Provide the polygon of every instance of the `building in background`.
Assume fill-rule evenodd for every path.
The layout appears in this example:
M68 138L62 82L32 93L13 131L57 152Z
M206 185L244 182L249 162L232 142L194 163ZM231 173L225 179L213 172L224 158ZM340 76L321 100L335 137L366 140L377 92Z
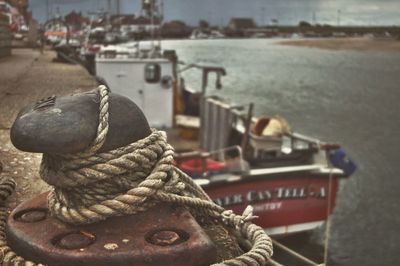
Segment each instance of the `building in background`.
M32 17L32 13L29 11L28 10L29 4L29 0L6 0L5 2L9 3L12 7L14 7L23 18L27 25L31 21Z
M253 19L254 18L232 18L229 23L226 29L225 33L227 36L234 37L244 37L249 33L246 33L250 30L257 28L257 26Z
M232 18L228 25L228 29L234 31L241 31L255 28L257 27L256 24L252 18Z
M25 0L24 1L8 0L9 1L0 0L0 9L2 13L6 14L9 18L10 26L15 38L16 35L20 36L20 33L26 33L28 30L28 24L31 19L31 13L27 11L27 1Z
M185 22L178 20L174 20L169 22L164 23L161 29L161 33L162 37L171 38L188 38L191 32L191 28L186 25Z
M77 12L74 10L67 14L64 19L67 24L69 25L71 33L72 32L74 32L82 30L84 28L90 24L90 19L86 17L82 16L82 14L81 12Z
M11 5L3 1L0 1L0 13L1 13L8 17L8 20L10 25L12 24L12 20L11 9L12 8Z

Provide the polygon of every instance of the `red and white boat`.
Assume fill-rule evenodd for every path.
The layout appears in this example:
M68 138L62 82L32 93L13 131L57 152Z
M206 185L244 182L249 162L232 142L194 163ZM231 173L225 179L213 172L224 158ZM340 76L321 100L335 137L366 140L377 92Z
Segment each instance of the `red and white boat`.
M293 132L284 119L277 117L253 117L253 105L239 106L229 103L224 99L206 94L209 74L216 74L216 87L221 88L221 77L226 75L225 68L202 66L194 64L185 65L179 61L175 51L171 50L162 51L159 42L151 42L146 45L140 44L103 47L96 57L96 74L111 91L130 98L141 108L152 127L166 130L169 142L176 148L176 162L179 167L194 178L215 202L238 213L242 212L247 205L252 205L255 213L260 218L254 221L264 228L270 234L284 234L313 229L325 221L334 208L339 179L350 176L356 168L354 164L338 145L331 145ZM198 91L187 88L180 73L190 69L200 69L202 73L202 86Z
M268 124L265 118L259 119L252 117L248 109L226 104L223 99L206 96L204 92L194 92L185 88L178 75L179 71L176 56L171 57L171 52L161 54L160 50L139 51L137 47L132 53L125 47L121 53L117 50L112 51L108 50L100 52L96 60L97 75L104 79L112 91L129 97L141 107L152 126L166 130L170 141L177 151L176 161L179 167L194 178L205 190L215 202L238 213L242 212L247 205L253 205L255 214L260 217L254 222L264 228L270 234L284 234L313 229L323 223L332 211L335 204L339 179L347 177L355 170L355 166L337 145L328 145L317 140L294 133L287 129L272 136L264 135L256 130L262 124L267 132ZM223 69L195 66L203 70L203 77L212 72L223 73ZM179 111L179 106L186 106Z
M322 224L328 217L335 205L339 179L348 177L356 169L354 164L337 145L329 145L295 133L291 133L278 137L273 137L272 143L269 137L264 137L267 143L261 146L267 149L269 144L270 149L254 151L259 143L250 140L250 152L244 160L240 146L228 148L215 152L202 152L177 154L177 165L184 171L196 179L197 183L201 185L210 197L218 204L237 213L241 213L249 205L253 206L255 215L259 217L255 222L264 228L270 235L285 234L314 229ZM251 133L250 138L254 137ZM279 142L280 137L283 141Z

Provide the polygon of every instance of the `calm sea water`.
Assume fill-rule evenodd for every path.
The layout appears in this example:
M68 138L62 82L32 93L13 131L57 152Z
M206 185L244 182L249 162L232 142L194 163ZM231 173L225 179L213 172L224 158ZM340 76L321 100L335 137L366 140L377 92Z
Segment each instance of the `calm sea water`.
M330 239L330 253L335 265L400 265L400 258L398 254L400 243L400 178L399 174L400 124L400 53L365 52L349 51L332 51L279 45L277 40L253 39L251 40L213 40L167 41L162 44L164 49L176 49L181 60L187 63L195 63L225 66L229 75L223 78L224 89L217 92L239 103L255 102L257 115L266 114L271 115L278 114L286 117L295 131L329 141L340 143L359 166L357 173L343 183L339 192L337 204L333 215ZM184 75L188 83L200 87L201 72L194 70ZM212 81L208 92L216 93Z

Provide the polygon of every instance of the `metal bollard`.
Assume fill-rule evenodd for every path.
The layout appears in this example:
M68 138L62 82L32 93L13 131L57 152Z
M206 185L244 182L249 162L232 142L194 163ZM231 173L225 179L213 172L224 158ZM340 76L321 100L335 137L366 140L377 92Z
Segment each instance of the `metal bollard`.
M96 136L96 132L98 125L99 101L97 92L88 92L70 96L62 97L57 97L53 96L42 100L21 110L12 126L10 135L13 145L20 150L28 152L45 153L57 153L64 154L81 152L87 148ZM116 94L111 93L109 101L110 107L110 123L106 141L99 152L109 151L116 148L121 147L150 135L151 131L147 121L144 115L137 105L127 98Z
M168 203L160 203L138 214L112 217L100 222L78 226L65 223L52 216L47 205L48 192L23 203L13 210L8 218L6 230L8 245L20 256L32 261L49 265L144 265L148 266L157 265L209 265L217 261L217 247L186 208ZM57 154L68 154L82 152L90 146L95 136L99 121L98 114L99 102L97 93L90 92L61 98L49 97L23 109L19 114L11 130L11 140L18 149L29 152ZM106 140L98 152L106 152L126 145L149 136L152 132L142 112L135 104L125 97L110 93L109 128Z

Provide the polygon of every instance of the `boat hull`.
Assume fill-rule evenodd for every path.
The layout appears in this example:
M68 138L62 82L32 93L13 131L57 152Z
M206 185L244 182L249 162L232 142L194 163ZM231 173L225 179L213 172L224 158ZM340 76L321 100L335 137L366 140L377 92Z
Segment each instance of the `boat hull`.
M295 176L259 177L255 178L251 177L246 177L239 180L239 181L222 184L211 185L204 187L207 194L218 204L227 209L231 209L236 213L241 213L248 205L252 205L254 209L254 215L260 217L253 222L273 233L280 234L308 230L320 225L328 217L328 213L331 213L335 203L339 176L333 176L330 178L326 175L304 174Z

